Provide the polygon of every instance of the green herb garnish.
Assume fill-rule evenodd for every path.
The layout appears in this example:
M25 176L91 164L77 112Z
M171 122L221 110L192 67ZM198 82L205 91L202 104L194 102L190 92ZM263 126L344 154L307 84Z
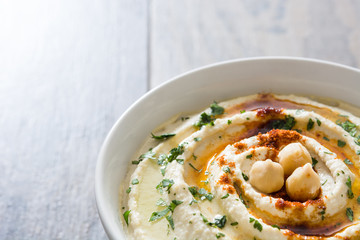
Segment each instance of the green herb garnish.
M320 212L318 213L321 215L321 219L324 220L325 218L325 209L324 209Z
M224 228L225 225L227 220L225 215L216 215L214 219L214 223L217 227L221 229Z
M290 115L286 115L284 120L276 120L272 122L272 128L275 129L281 129L290 130L294 127L296 123L295 118Z
M262 226L259 221L255 219L250 217L249 221L250 223L254 222L253 227L261 232L262 230Z
M280 227L278 225L274 224L275 225L271 225L271 227L276 228L280 230Z
M344 147L346 144L347 143L341 140L339 140L338 139L337 144L339 147Z
M321 126L321 121L320 120L316 118L317 125L320 126Z
M164 191L167 191L169 194L171 186L174 184L174 181L170 179L163 179L156 187L157 191L158 190L162 195Z
M152 132L151 134L152 138L158 140L166 140L176 135L177 134L171 133L170 133L159 135L154 135Z
M348 198L350 199L354 198L354 195L352 191L352 184L350 176L347 178L346 184L348 187L349 188L347 192Z
M162 218L168 214L170 212L174 212L175 208L182 203L182 201L176 200L172 200L172 201L168 207L161 211L155 212L153 212L149 220L150 222L158 220Z
M167 215L169 216L166 216L167 221L168 221L170 226L172 229L173 231L175 229L174 225L174 221L173 220L172 215Z
M230 173L231 170L230 170L229 166L225 166L222 168L223 172L228 173Z
M346 158L344 161L344 163L348 164L349 165L353 165L353 164L350 160Z
M138 164L146 158L153 159L157 159L155 158L155 154L156 153L152 152L152 148L151 148L148 150L149 151L141 155L140 156L138 159L139 160L132 161L132 164L136 165Z
M221 199L225 199L229 197L229 193L227 193L227 194L221 197Z
M218 105L217 102L214 101L214 103L210 105L211 111L211 115L216 116L216 115L220 115L224 113L224 108Z
M194 164L189 163L189 166L192 168L196 171L200 173L202 170L201 168L200 170L198 169L194 166L192 165Z
M246 159L248 159L252 158L253 154L250 154L246 156Z
M188 189L195 199L205 200L206 199L210 201L214 198L214 196L213 194L208 192L203 188L198 189L198 187L194 186L190 187L188 187Z
M134 179L133 179L131 183L133 184L131 185L135 185L139 184L139 180L136 178Z
M318 160L312 157L312 167L316 167L315 166L318 162Z
M128 227L129 222L128 224L129 217L131 210L128 210L124 212L123 215L125 222L127 225Z
M346 214L348 218L352 223L353 220L353 212L351 208L347 208L346 210Z
M216 116L221 115L224 113L224 108L220 106L215 102L214 103L210 105L211 113L212 114L206 114L208 113L204 112L200 115L200 118L195 124L196 127L201 128L202 126L209 125L213 126L216 118Z
M249 179L249 177L245 174L242 172L242 175L245 181L248 181Z
M307 126L307 129L308 131L312 129L314 125L314 121L310 118L309 118Z

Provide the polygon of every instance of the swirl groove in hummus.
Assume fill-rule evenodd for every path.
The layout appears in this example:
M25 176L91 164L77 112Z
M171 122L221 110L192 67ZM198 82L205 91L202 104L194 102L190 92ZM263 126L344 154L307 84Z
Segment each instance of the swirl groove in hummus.
M247 239L360 239L360 190L359 171L360 139L357 127L360 123L359 119L350 113L302 97L267 94L259 94L240 98L217 104L212 104L210 109L190 117L177 117L155 131L142 149L142 154L131 166L126 184L120 190L121 212L124 216L124 226L131 239ZM285 181L289 176L283 176L285 185L277 192L263 193L251 184L250 172L254 163L261 161L279 162L279 152L285 147L293 143L301 144L311 156L312 164L307 163L307 169L313 171L321 185L315 196L301 201L294 200L287 192ZM302 188L301 184L292 184L292 188Z

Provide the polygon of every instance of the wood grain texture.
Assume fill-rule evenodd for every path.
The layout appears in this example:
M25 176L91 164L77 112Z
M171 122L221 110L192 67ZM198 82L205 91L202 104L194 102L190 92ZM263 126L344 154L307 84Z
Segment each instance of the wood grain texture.
M147 90L147 2L142 0L73 0L52 1L42 0L28 1L24 0L0 1L0 170L0 239L106 239L105 234L97 214L94 191L94 180L96 160L101 145L108 131L124 110Z
M102 239L106 238L97 215L94 192L94 174L97 155L105 136L115 121L129 105L149 89L180 73L203 65L234 58L275 55L312 57L360 67L360 2L355 0L321 0L317 1L305 0L255 0L185 0L179 1L157 0L49 0L14 0L10 1L0 0L0 176L0 239Z
M264 56L294 56L315 58L332 61L356 67L360 67L360 13L360 6L359 1L353 0L336 1L322 0L318 1L304 0L291 1L287 0L262 0L258 1L244 0L229 0L225 1L217 0L189 0L179 1L153 0L151 7L151 87L154 87L174 76L194 68L224 60L247 57Z

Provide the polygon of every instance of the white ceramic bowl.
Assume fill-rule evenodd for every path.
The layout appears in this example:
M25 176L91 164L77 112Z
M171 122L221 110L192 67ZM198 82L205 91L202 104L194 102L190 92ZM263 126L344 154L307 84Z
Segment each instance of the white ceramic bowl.
M200 111L215 100L220 101L261 92L273 92L283 94L308 94L339 99L360 106L360 70L333 63L302 58L266 57L260 58L242 59L215 64L198 69L179 76L150 91L132 105L115 124L109 133L102 147L98 160L96 170L96 197L99 214L105 230L110 239L126 239L120 220L118 194L119 186L126 173L128 164L135 152L153 129L176 114L182 112L189 112Z

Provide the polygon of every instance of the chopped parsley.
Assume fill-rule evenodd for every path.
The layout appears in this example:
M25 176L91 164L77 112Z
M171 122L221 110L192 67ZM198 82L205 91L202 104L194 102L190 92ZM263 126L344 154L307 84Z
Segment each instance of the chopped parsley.
M224 113L224 108L220 106L215 102L214 103L210 105L211 112L212 113L208 114L205 112L201 113L200 118L195 124L196 127L201 128L202 126L209 125L214 126L214 122L216 118L216 116L221 115Z
M192 165L194 164L189 163L189 166L192 168L196 171L200 173L202 170L201 168L200 170L198 169L194 166Z
M338 139L337 144L339 147L344 147L346 144L347 143L341 140L339 140Z
M181 117L181 121L184 121L189 119L189 117Z
M252 158L253 154L250 154L246 156L246 159L248 159Z
M232 122L232 120L228 120L227 123L229 126Z
M318 160L312 157L312 167L316 167L315 166L318 162Z
M321 121L320 120L316 118L317 125L320 126L321 126Z
M321 186L325 185L328 180L327 178L321 185Z
M155 154L156 153L152 152L152 148L151 148L148 150L149 151L141 155L140 156L138 159L139 160L132 161L132 164L137 165L142 161L147 158L152 159L157 159L155 158Z
M228 173L230 173L231 170L230 170L229 166L225 166L222 168L223 172Z
M241 193L240 192L239 197L240 201L243 203L246 208L249 208L249 206L248 206L243 198Z
M173 220L172 215L167 215L169 216L166 216L167 221L168 221L170 226L172 229L173 231L175 229L174 225L174 221Z
M177 134L171 133L170 133L159 135L154 135L152 132L151 134L152 138L158 140L166 140L176 135Z
M357 150L356 154L359 155L360 155L360 150Z
M324 220L325 218L325 209L324 209L318 213L321 215L321 219Z
M174 183L174 181L170 179L163 179L156 187L157 191L158 190L162 195L164 191L170 192L170 189Z
M296 122L295 118L290 115L286 115L284 120L276 120L272 122L272 128L275 129L281 129L290 130L295 126Z
M225 215L216 215L214 219L214 223L217 227L221 229L224 228L225 225L227 220Z
M227 193L227 194L221 197L221 199L225 199L229 197L229 193Z
M184 153L184 144L181 144L174 148L170 150L169 154L168 155L164 154L160 154L158 158L157 159L157 163L162 166L160 169L161 172L164 177L165 174L165 170L168 164L169 163L175 160L176 161L180 164L183 164L184 160L182 159L180 159L177 157Z
M307 128L308 132L310 130L314 127L314 121L310 118L309 118L307 126Z
M346 214L348 218L352 223L353 220L353 212L351 208L347 208L346 210Z
M330 139L325 136L322 138L327 141L330 141Z
M134 179L133 179L131 183L133 184L131 185L135 185L139 184L139 180L136 178Z
M348 187L349 188L347 192L348 198L350 199L354 198L354 195L352 191L352 184L350 176L347 178L346 184Z
M168 214L169 212L173 213L176 207L182 203L182 201L176 200L172 200L172 201L164 210L156 212L153 212L149 220L150 222L158 220L162 218ZM169 224L170 222L168 218Z
M224 113L224 108L218 105L217 102L214 101L214 103L210 105L211 111L211 115L216 116L216 115L220 115Z
M350 160L346 158L344 161L344 163L349 164L347 165L352 165L353 164Z
M355 143L358 145L360 145L360 135L358 135L357 128L356 124L353 123L348 120L347 120L343 122L341 120L337 120L336 123L337 124L340 126L353 137L355 138Z
M324 151L325 155L326 154L332 155L333 153L332 152L328 152Z
M125 222L127 225L127 227L129 223L128 220L129 222L129 217L131 210L128 210L124 212L123 215Z
M219 231L216 235L216 238L219 239L220 237L224 237L226 235L220 232Z
M271 227L276 228L279 230L280 230L280 227L278 225L274 224L275 225L271 225Z
M184 147L181 143L180 145L177 145L179 146L170 150L170 154L167 156L167 160L170 162L174 161L172 160L177 160L177 157L182 154L184 153Z
M250 223L254 222L253 227L261 232L262 230L262 226L259 221L251 217L250 216L249 223Z
M245 174L242 172L242 175L245 181L248 181L249 179L249 177Z
M216 215L214 218L214 222L210 222L205 216L200 213L200 215L202 219L205 224L213 227L217 227L221 229L224 228L225 225L227 220L225 215Z
M338 120L335 122L340 126L353 137L355 137L357 134L357 129L356 124L353 123L348 120L344 121L346 122L340 122L342 121Z
M203 188L198 189L198 187L194 186L192 187L188 187L188 189L195 199L205 200L206 199L210 201L214 198L214 196L213 194L208 192Z
M234 222L230 223L231 226L235 226L238 225L238 222Z
M360 196L358 196L357 201L360 205Z
M196 142L201 141L201 138L199 137L195 137L193 140Z
M126 193L130 193L131 191L131 187L129 187L126 191Z
M240 113L245 113L247 111L245 110L240 110Z

